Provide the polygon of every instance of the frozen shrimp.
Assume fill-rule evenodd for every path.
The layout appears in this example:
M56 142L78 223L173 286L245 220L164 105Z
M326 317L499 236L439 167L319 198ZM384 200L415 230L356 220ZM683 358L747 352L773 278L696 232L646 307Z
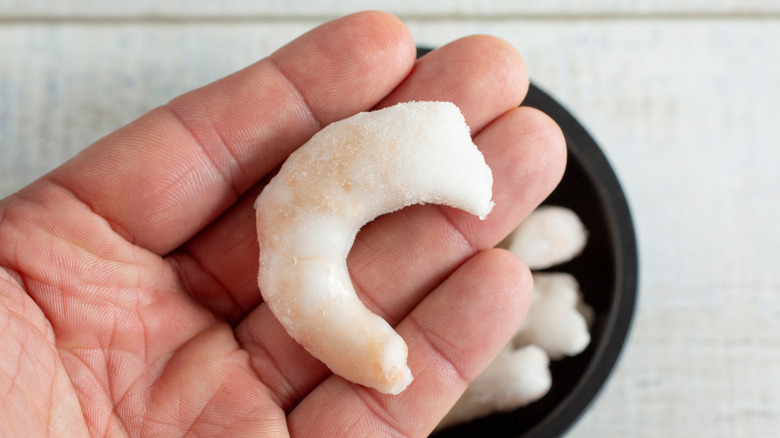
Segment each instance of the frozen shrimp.
M592 317L593 309L585 303L577 280L570 274L562 272L533 273L534 285L534 293L532 303L527 316L513 338L513 343L518 346L534 344L546 351L550 358L556 360L581 353L590 343L588 319Z
M366 308L357 296L348 273L346 259L357 233L362 226L379 216L413 204L434 203L458 208L483 218L492 210L492 174L481 153L471 140L469 129L459 109L450 102L410 102L371 112L361 113L327 126L291 155L255 202L260 258L258 281L262 296L291 337L338 375L350 381L391 394L402 392L412 381L411 371L407 365L407 345L386 321Z
M552 381L549 365L549 357L542 349L534 345L529 345L519 348L508 345L499 354L475 380L471 382L464 393L436 428L441 429L488 415L497 412L507 412L537 400L546 394L551 387Z
M528 216L517 228L509 239L508 249L522 259L528 267L535 270L548 268L572 259L581 253L587 242L588 234L584 225L576 213L566 207L549 205L539 207Z

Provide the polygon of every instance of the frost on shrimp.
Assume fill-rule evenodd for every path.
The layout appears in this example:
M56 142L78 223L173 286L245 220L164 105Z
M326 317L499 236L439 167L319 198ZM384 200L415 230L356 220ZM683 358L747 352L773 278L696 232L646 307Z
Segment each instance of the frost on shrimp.
M374 388L384 393L398 394L413 380L407 364L407 345L385 320L369 311L357 297L347 270L346 258L360 227L379 216L413 204L434 203L459 208L483 218L492 210L492 174L481 153L473 143L463 116L454 104L446 102L410 102L367 113L361 113L326 127L290 156L256 201L260 264L258 281L262 295L272 311L293 338L334 372L350 381Z

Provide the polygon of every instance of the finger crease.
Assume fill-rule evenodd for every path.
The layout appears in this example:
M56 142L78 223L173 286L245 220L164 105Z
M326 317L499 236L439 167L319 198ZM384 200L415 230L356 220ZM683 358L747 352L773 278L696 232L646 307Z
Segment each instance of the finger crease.
M232 192L233 196L238 197L242 192L236 185L235 178L231 177L231 172L223 166L220 166L209 151L210 150L197 134L189 123L180 115L178 111L168 104L162 106L162 109L170 113L187 132L193 140L194 144L198 147L217 172L220 177L228 186ZM236 158L230 151L222 136L214 126L212 121L208 120L212 127L218 140L218 146L227 153L233 163L236 164Z
M436 204L437 209L440 214L451 228L455 231L457 235L466 245L471 254L475 254L480 251L475 243L465 235L461 229L451 218L449 214L444 210L445 206Z
M365 306L367 304L371 307L377 310L382 318L386 320L391 326L395 326L399 322L401 318L391 314L376 300L369 294L365 292L365 288L361 287L354 277L350 276L350 278L353 288Z
M352 385L350 387L354 390L365 407L372 413L374 417L381 421L388 429L382 433L382 436L390 437L391 436L406 437L411 436L400 429L398 425L403 423L394 417L381 400L377 398L378 392L358 386Z
M26 292L29 291L28 290L25 284L25 278L20 272L9 267L4 266L0 266L0 281L10 283L11 285L19 288Z
M71 189L64 183L52 176L48 176L47 179L49 181L58 188L63 190L74 199L89 209L94 216L100 218L105 221L108 226L120 237L124 240L136 246L135 236L117 222L108 217L102 215L98 211L91 203L79 196L78 192ZM30 201L37 203L34 199ZM87 250L82 245L81 248Z
M260 351L254 351L250 354L249 367L258 379L271 389L271 393L275 403L284 411L289 413L295 406L297 398L296 395L297 391L290 381L285 375L281 366L277 362L275 358L264 344L258 340L258 342L252 342L252 346ZM280 379L269 379L267 370L258 370L256 363L257 357L263 357L268 364L272 367L272 370ZM271 385L272 381L279 381L282 385Z
M468 378L465 374L455 363L445 351L441 344L451 347L453 347L449 349L457 351L458 350L442 337L437 335L435 331L426 329L416 318L413 314L407 318L415 327L413 329L422 334L421 338L433 353L441 359L445 365L453 370L453 375L461 381L466 386L472 379Z
M183 267L180 258L185 258L193 262L199 270L205 274L220 290L220 295L229 298L233 308L237 310L243 317L243 311L235 297L228 287L205 265L195 256L185 249L180 252L171 255L166 258L176 272L176 274L182 283L182 287L192 296L212 311L217 313L217 309L213 309L208 303L202 301L187 273L188 270ZM218 314L224 317L229 317L220 310Z
M289 77L275 59L274 57L267 58L270 65L281 77L288 85L288 86L293 92L297 99L302 105L310 119L314 121L316 125L315 131L321 130L324 126L324 122L318 118L302 91Z

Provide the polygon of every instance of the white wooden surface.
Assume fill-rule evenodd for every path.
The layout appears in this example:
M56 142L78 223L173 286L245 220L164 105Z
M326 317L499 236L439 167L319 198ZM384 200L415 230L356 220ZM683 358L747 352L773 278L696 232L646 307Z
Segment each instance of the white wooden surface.
M401 14L420 43L438 45L470 33L490 33L507 39L524 54L533 79L567 105L599 140L625 186L636 221L641 255L639 312L627 348L612 379L590 411L568 435L574 437L780 437L780 127L780 3L772 0L544 1L385 1L371 5ZM327 18L357 10L363 3L348 0L271 2L143 1L129 2L0 0L0 196L9 194L105 134L180 93L223 76L259 58Z
M211 19L228 17L249 19L275 17L294 19L308 17L340 15L367 8L378 9L406 16L421 16L429 19L461 17L499 17L508 15L518 17L550 16L555 17L574 14L616 16L677 15L696 16L763 15L780 12L780 4L772 0L593 0L575 2L570 0L457 0L377 0L369 3L356 0L296 0L278 1L234 0L211 1L205 0L171 0L163 2L152 0L141 0L121 2L97 0L0 0L0 14L16 17L115 17L172 18L177 20L199 17Z

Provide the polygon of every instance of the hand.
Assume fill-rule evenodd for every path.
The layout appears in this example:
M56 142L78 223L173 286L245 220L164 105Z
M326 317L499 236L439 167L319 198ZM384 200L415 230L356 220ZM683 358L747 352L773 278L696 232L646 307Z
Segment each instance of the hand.
M529 81L518 53L493 37L466 37L415 61L414 42L396 18L375 12L352 15L320 26L264 60L222 80L179 97L104 138L41 179L0 203L0 436L177 436L185 434L255 436L422 436L430 432L469 383L494 357L518 326L530 302L530 274L512 254L490 249L549 193L562 175L565 157L563 136L553 122L535 109L519 108ZM409 363L416 380L399 396L387 396L336 377L289 338L264 304L256 284L257 248L253 203L267 177L295 149L326 124L361 111L409 100L449 100L458 104L494 173L494 210L485 222L456 210L431 205L411 207L372 222L361 231L348 260L358 293L371 309L394 325L409 345Z

